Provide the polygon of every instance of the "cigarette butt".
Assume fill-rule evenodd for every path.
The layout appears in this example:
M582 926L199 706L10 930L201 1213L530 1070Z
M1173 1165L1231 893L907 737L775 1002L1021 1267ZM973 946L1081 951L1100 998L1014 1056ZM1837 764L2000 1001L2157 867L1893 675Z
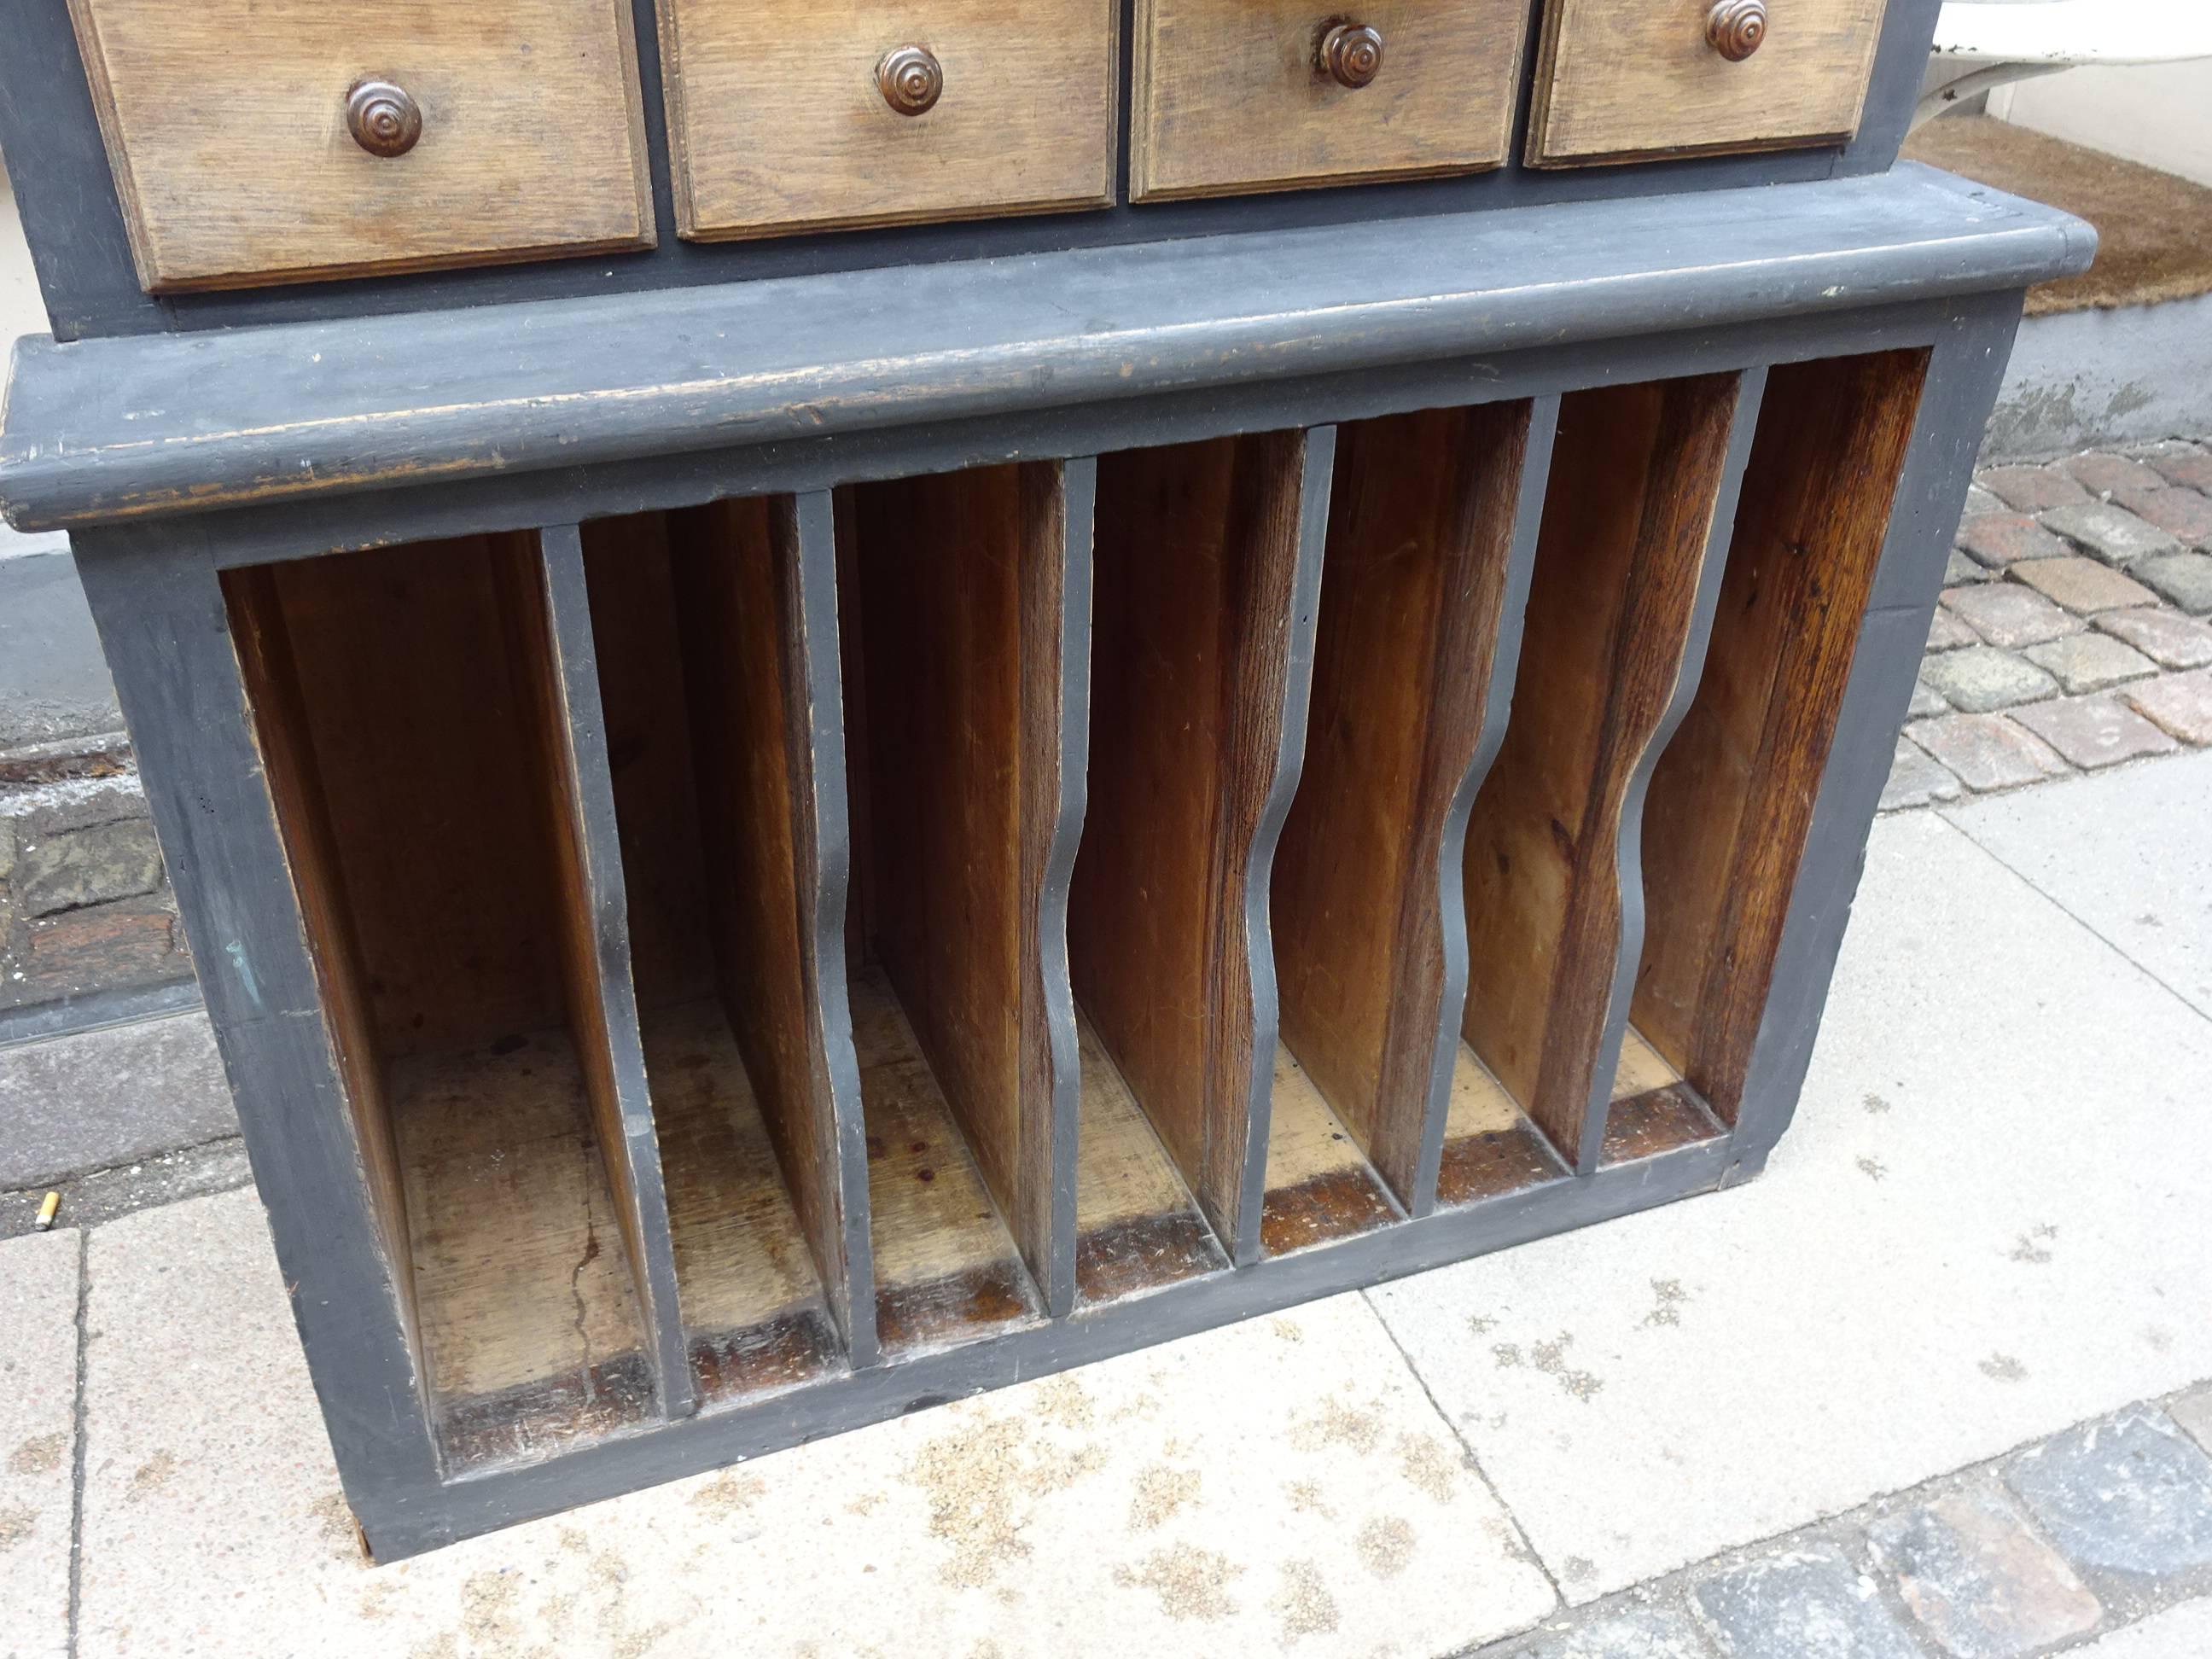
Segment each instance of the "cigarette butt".
M46 1194L35 1220L36 1230L41 1231L50 1230L56 1217L61 1196L58 1191L51 1190Z

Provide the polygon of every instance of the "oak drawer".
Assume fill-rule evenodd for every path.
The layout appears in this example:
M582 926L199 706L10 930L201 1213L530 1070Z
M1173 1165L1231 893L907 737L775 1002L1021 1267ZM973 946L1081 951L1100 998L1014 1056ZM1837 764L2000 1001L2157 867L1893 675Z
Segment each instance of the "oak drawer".
M1348 13L1307 0L1138 0L1133 105L1132 195L1137 201L1476 171L1502 165L1509 148L1527 9L1522 0L1383 0Z
M1548 0L1527 158L1533 167L1557 167L1808 145L1847 139L1858 127L1886 0Z
M1115 0L657 0L678 234L708 240L1106 205L1113 198L1116 120Z
M151 292L206 289L652 246L653 229L630 8L625 0L507 0L476 5L402 0L70 0L70 8L142 283Z

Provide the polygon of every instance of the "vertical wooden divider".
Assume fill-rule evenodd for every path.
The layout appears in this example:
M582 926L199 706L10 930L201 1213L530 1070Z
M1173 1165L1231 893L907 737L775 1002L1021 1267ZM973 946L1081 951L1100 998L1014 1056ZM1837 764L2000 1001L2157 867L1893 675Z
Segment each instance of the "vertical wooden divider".
M1432 1208L1465 970L1465 910L1460 896L1459 849L1475 781L1503 735L1557 399L1421 411L1340 428L1323 569L1307 750L1273 874L1272 921L1285 1042L1402 1206L1417 1216Z
M546 527L535 538L515 538L502 548L507 615L540 748L556 877L562 897L556 921L561 953L561 978L602 1159L605 1164L643 1319L659 1408L669 1414L686 1414L697 1407L678 1298L667 1201L644 1065L631 963L624 883L580 532L574 525Z
M1068 945L1075 995L1234 1261L1257 1259L1278 1018L1267 915L1270 869L1302 758L1335 432L1330 427L1115 453L1098 460L1089 802L1071 895Z
M1727 1122L1735 1121L1795 881L1876 570L1929 359L1925 350L1905 350L1783 366L1771 371L1723 582L1713 637L1694 702L1655 770L1644 817L1644 857L1648 922L1632 1011L1635 1026Z
M1562 399L1508 730L1472 809L1463 857L1470 969L1462 1029L1470 1047L1579 1173L1596 1168L1641 932L1638 824L1650 767L1688 703L1717 594L1720 559L1709 554L1732 516L1764 376L1753 371L1582 391Z
M867 820L854 880L868 896L863 937L882 963L933 1075L1051 1316L1068 1312L1074 1297L1074 1178L1079 1074L1066 957L1066 882L1082 817L1092 462L1014 464L855 487L841 504L839 562L859 613L844 618L848 721L859 730L855 812Z
M847 985L843 930L849 854L840 706L833 517L828 492L726 501L670 515L670 543L693 737L717 987L851 1364L866 1366L878 1359L864 1138Z

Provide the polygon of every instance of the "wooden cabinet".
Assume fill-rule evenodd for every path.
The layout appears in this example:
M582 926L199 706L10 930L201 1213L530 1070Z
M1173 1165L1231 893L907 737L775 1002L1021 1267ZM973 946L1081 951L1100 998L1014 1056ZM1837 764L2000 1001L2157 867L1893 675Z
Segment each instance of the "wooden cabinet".
M1516 0L1382 0L1355 13L1334 12L1304 0L1138 0L1133 94L1131 192L1136 201L1477 171L1501 166L1509 150L1526 9Z
M1548 0L1535 87L1527 162L1534 167L1561 167L1816 144L1850 137L1859 125L1887 0Z
M160 293L652 246L654 235L630 7L622 0L506 0L497 6L452 6L416 0L70 0L70 9L142 285Z
M1113 0L1046 0L1019 13L974 0L890 0L890 3L658 0L678 234L698 240L1106 205L1114 197L1118 9Z

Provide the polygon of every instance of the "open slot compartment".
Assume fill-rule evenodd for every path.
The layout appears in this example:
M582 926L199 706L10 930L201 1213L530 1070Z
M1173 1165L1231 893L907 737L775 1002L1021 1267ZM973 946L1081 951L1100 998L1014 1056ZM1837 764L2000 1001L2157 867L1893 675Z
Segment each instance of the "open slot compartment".
M1548 399L1431 410L1359 422L1340 428L1325 549L1304 764L1273 867L1270 912L1283 1032L1273 1104L1261 1247L1270 1255L1357 1234L1431 1206L1467 960L1457 843L1474 785L1502 733L1557 402Z
M1474 798L1462 859L1470 969L1441 1162L1439 1201L1462 1203L1548 1179L1559 1167L1586 1174L1599 1160L1636 947L1638 799L1656 749L1686 704L1718 584L1708 550L1743 465L1744 407L1756 409L1758 376L1716 375L1579 391L1562 399L1522 633L1511 711L1500 749Z
M799 500L764 496L591 522L581 532L623 872L644 1061L666 1171L675 1267L690 1373L708 1407L757 1398L872 1358L866 1285L866 1194L858 1174L859 1127L831 1083L843 1010L819 795L823 757L809 716L818 678L834 688L834 645L810 640L809 585L830 580L827 535L810 573Z
M1717 1134L1737 1120L1782 941L1783 930L1879 563L1928 366L1925 349L1906 349L1784 365L1769 371L1701 678L1687 713L1656 765L1644 808L1642 842L1646 921L1606 1159L1640 1157Z
M1302 748L1334 428L1244 435L1108 455L1098 461L1088 809L1070 897L1069 950L1075 994L1091 1045L1109 1066L1085 1062L1077 1222L1085 1301L1100 1300L1256 1258L1278 1024L1266 917L1268 872Z
M1093 464L1022 463L842 488L836 496L838 574L854 880L847 928L854 1036L866 1118L878 1327L887 1353L939 1347L1067 1312L1073 1300L1077 1040L1066 980L1066 890L1082 812L1084 695Z
M442 1454L455 1467L545 1455L566 1444L689 1408L658 1153L638 1075L619 884L611 851L573 536L543 554L535 533L475 537L239 568L222 578L239 660L382 1239L391 1257Z

